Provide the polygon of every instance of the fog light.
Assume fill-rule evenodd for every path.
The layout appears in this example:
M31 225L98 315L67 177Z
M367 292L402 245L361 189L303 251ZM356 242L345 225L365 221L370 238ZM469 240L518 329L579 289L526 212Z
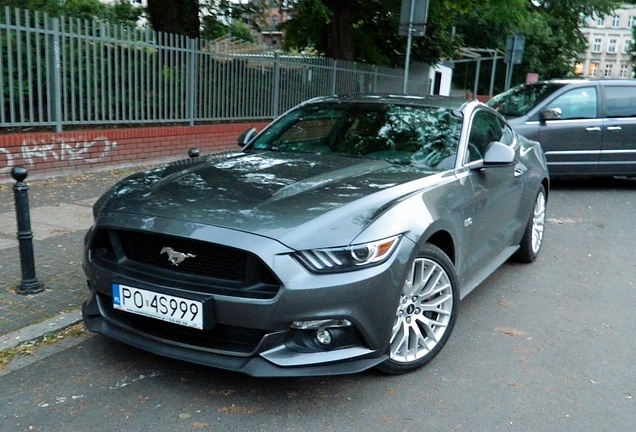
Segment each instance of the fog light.
M315 331L315 338L318 343L320 346L325 348L329 346L332 342L333 340L331 332L327 329L320 329Z

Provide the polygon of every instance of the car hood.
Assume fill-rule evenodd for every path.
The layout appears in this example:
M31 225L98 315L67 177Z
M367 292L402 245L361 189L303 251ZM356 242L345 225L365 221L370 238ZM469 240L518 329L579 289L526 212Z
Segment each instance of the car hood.
M300 244L303 237L310 236L328 241L325 237L336 237L341 244L347 244L376 217L403 197L424 186L428 176L443 173L438 170L393 165L382 160L308 154L267 153L243 153L222 157L196 158L141 172L122 180L95 203L96 216L101 212L134 214L145 217L159 217L238 230L277 239L291 247Z

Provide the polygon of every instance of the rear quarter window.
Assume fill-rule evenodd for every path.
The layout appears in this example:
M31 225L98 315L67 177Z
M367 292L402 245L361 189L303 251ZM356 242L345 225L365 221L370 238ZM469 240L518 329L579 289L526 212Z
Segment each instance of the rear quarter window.
M606 116L610 118L627 117L636 117L636 86L605 86L605 98Z

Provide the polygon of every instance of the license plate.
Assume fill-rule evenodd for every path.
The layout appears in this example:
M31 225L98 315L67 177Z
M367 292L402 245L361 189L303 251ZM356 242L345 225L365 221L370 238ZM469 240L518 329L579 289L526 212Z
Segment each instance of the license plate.
M165 321L172 323L197 329L203 329L203 303L201 302L123 285L117 284L112 284L113 304L113 308L123 311Z

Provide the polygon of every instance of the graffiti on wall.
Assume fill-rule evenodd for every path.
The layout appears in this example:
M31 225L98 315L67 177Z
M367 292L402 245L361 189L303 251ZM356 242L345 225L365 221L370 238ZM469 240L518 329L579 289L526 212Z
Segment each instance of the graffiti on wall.
M10 172L18 157L22 159L28 166L37 167L38 162L82 160L87 163L95 163L99 162L103 159L117 146L117 142L111 141L106 137L101 136L91 140L81 140L70 142L65 141L64 138L58 138L52 137L51 141L26 139L22 143L18 155L14 154L8 149L4 148L0 148L0 174Z

